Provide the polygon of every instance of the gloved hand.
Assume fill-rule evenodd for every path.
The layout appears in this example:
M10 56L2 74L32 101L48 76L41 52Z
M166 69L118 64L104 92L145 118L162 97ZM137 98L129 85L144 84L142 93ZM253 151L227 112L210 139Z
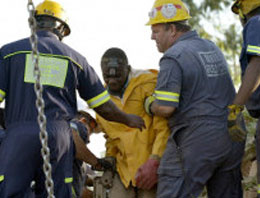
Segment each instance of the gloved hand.
M97 162L95 166L92 166L92 169L95 170L100 171L111 170L113 169L113 165L107 160L104 158L99 158L101 159L97 159Z
M150 96L145 99L144 106L146 113L151 116L153 115L150 108L153 101L156 99L154 95L152 95Z
M159 166L159 160L155 159L148 159L146 163L141 166L138 170L135 177L136 182L136 186L139 188L149 190L156 184L158 179L157 170Z
M234 104L228 106L229 110L228 121L228 129L230 136L233 141L240 142L244 141L246 138L247 131L246 131L244 126L243 128L243 117L242 112L244 108L243 106L239 105L234 105Z

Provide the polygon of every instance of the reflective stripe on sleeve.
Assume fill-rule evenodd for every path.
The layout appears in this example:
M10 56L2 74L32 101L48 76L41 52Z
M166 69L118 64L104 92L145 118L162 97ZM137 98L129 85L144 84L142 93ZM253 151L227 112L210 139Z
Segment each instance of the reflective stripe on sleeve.
M72 187L72 194L73 198L76 197L76 193L74 187Z
M90 108L95 108L103 104L109 100L110 98L109 94L108 93L106 89L104 92L93 98L87 101L88 104Z
M0 175L0 181L1 183L4 179L4 175Z
M256 46L248 45L247 48L247 52L255 53L260 55L260 47Z
M73 182L73 178L71 177L67 177L69 178L65 178L64 182L65 180L65 183L72 183Z
M179 102L179 94L177 93L163 91L159 91L157 90L156 89L155 94L156 99L164 101L175 102Z
M0 102L2 102L4 100L6 93L2 90L0 88Z

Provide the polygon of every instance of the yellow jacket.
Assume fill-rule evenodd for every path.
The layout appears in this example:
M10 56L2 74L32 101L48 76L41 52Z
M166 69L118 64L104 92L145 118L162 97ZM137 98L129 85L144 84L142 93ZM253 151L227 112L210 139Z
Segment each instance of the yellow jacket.
M115 96L111 96L112 101L122 110L127 113L135 114L140 116L144 119L146 127L142 132L138 129L134 128L130 128L125 125L119 123L107 121L98 115L96 116L97 120L107 137L106 146L106 156L112 156L116 158L117 164L117 170L120 176L122 182L127 188L131 181L133 186L135 186L135 175L139 167L146 162L151 155L156 155L161 157L165 148L169 134L169 130L166 119L157 116L151 117L145 111L143 106L145 98L153 94L156 83L158 71L154 70L134 70L132 69L129 75L128 85L125 91L122 99Z

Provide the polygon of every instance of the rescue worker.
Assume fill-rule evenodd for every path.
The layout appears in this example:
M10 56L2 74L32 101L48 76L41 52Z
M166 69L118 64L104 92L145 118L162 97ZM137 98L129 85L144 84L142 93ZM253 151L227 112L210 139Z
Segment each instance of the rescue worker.
M52 179L54 182L54 196L64 198L71 197L72 168L73 153L72 136L69 121L76 116L77 110L76 89L79 93L80 97L86 101L89 107L94 109L98 114L111 121L115 121L142 130L144 123L143 119L136 115L124 113L115 106L94 70L88 63L84 57L74 50L65 44L61 42L62 38L70 34L70 30L64 10L58 2L47 0L37 5L35 16L37 24L38 49L39 53L39 67L41 71L41 83L43 86L43 91L42 96L45 104L44 113L47 120L48 144L50 151L50 161L52 169ZM37 121L37 110L35 106L36 96L34 92L34 78L30 39L26 38L4 45L0 50L0 103L5 99L5 112L6 136L1 145L0 150L0 198L15 197L23 197L33 179L37 183L42 183L36 190L36 196L43 197L47 197L47 192L44 185L45 178L42 167L43 163L41 156L41 144L39 138L39 127Z
M257 169L258 191L258 198L260 197L260 118L260 77L260 0L236 0L232 6L232 10L234 13L239 15L241 22L243 26L243 41L242 50L240 56L240 63L242 74L242 83L234 100L232 105L230 107L230 114L235 116L239 114L239 112L243 111L245 105L248 111L251 116L258 119L257 125L256 136L257 160Z
M73 180L72 184L73 188L72 190L73 194L73 198L87 197L86 194L91 194L91 192L85 187L85 183L87 179L87 175L84 171L84 166L83 162L87 163L92 166L93 169L101 171L105 169L112 169L111 164L103 159L98 159L86 146L89 142L89 137L94 131L99 132L97 123L93 117L88 113L84 111L79 111L74 119L69 123L72 129L73 137L75 145L75 156L73 164Z
M213 42L200 38L196 32L188 25L188 21L191 17L187 8L181 0L156 0L149 15L150 19L147 25L151 25L152 34L150 39L155 40L158 51L163 53L160 63L160 69L156 87L153 95L148 97L145 101L145 108L147 113L168 118L168 122L171 132L165 151L161 159L158 171L159 178L157 192L157 198L176 198L199 197L204 187L206 186L209 198L221 198L242 197L240 166L242 155L232 156L235 153L232 141L228 133L227 122L228 111L227 106L233 101L235 94L235 90L230 76L228 70L227 64L222 53ZM243 153L243 149L239 148L239 152Z
M72 194L72 198L87 197L91 197L92 193L85 187L85 183L87 179L87 174L83 171L85 170L84 166L83 161L95 168L95 170L103 170L104 166L110 168L112 165L102 159L98 159L86 146L89 142L89 136L93 131L97 130L97 124L94 118L88 113L84 111L78 111L74 119L70 120L70 126L72 130L73 136L74 151L73 170ZM35 198L35 188L37 188L38 183L33 182L30 189L28 189L28 193L25 197ZM1 136L1 130L0 133ZM85 195L88 194L88 196Z
M104 159L98 159L86 146L89 142L89 136L93 133L101 132L96 121L90 114L86 112L81 110L77 114L75 118L71 120L70 125L72 129L73 136L73 140L75 145L75 156L73 164L73 175L72 190L73 198L78 198L93 197L92 192L87 189L85 185L87 179L88 179L86 171L83 171L88 167L84 167L83 161L88 164L91 165L93 170L103 171L112 168L112 166L109 162Z
M101 67L103 76L107 89L111 96L111 100L123 111L127 113L135 113L143 118L147 127L142 133L138 133L138 130L113 122L107 121L97 114L96 118L107 138L106 143L106 157L116 159L116 173L111 174L112 186L109 190L109 198L151 198L156 196L157 173L157 169L166 144L169 132L167 125L167 120L156 116L152 117L145 113L143 106L144 100L146 97L152 94L156 84L157 70L135 70L129 65L127 57L125 53L122 49L113 47L105 51L101 59Z

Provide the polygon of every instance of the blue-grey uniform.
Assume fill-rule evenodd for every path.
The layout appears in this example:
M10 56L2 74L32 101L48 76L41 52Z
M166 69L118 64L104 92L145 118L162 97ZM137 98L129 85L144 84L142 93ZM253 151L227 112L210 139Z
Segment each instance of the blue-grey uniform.
M0 129L0 146L1 144L1 143L3 140L5 136L5 132L1 127Z
M210 41L199 38L195 31L189 31L180 37L164 54L160 61L160 70L157 85L155 91L156 100L160 105L176 107L176 111L169 119L169 124L171 131L167 145L158 170L159 178L157 194L157 198L177 198L198 197L205 185L208 190L208 197L223 198L239 197L237 192L238 186L236 180L240 177L239 166L243 154L230 157L234 153L232 142L227 129L227 117L228 113L227 106L233 101L235 94L235 90L223 55L216 45ZM240 146L238 152L243 153L243 146Z
M240 56L240 63L242 74L243 77L251 57L254 56L260 56L260 15L257 15L253 17L249 19L249 20L246 24L243 29L243 41L242 50ZM260 189L260 184L259 186L260 180L260 118L260 85L257 89L251 96L246 104L246 107L251 116L255 118L258 118L256 134L256 140L257 156L258 168L257 166L258 188L259 189ZM258 197L260 197L260 194L258 194Z
M41 83L43 86L43 97L45 104L44 112L47 119L47 124L48 140L50 151L50 160L52 167L52 178L54 182L54 190L55 196L64 198L71 197L72 167L73 151L71 130L69 121L76 116L77 111L76 90L78 90L80 97L86 101L91 109L97 107L108 101L109 97L100 80L91 66L87 63L86 59L73 49L58 40L55 34L47 31L37 31L38 39L38 49L40 53L39 65L41 72ZM3 46L0 50L0 103L5 99L5 114L6 136L1 145L0 150L0 198L13 197L22 197L26 192L32 180L35 180L37 185L36 196L39 191L39 197L45 197L46 193L44 185L44 181L45 177L42 170L41 145L39 138L39 129L37 121L37 110L35 106L36 96L34 92L34 76L30 40L27 38Z
M73 193L73 198L80 198L82 190L84 186L86 179L87 179L85 174L84 176L82 169L83 161L74 158L73 165L73 181L72 185ZM84 142L85 144L89 143L89 137L88 139L89 134L87 129L81 122L76 119L73 119L70 123L71 128L75 130L80 136ZM74 148L74 155L76 151Z

